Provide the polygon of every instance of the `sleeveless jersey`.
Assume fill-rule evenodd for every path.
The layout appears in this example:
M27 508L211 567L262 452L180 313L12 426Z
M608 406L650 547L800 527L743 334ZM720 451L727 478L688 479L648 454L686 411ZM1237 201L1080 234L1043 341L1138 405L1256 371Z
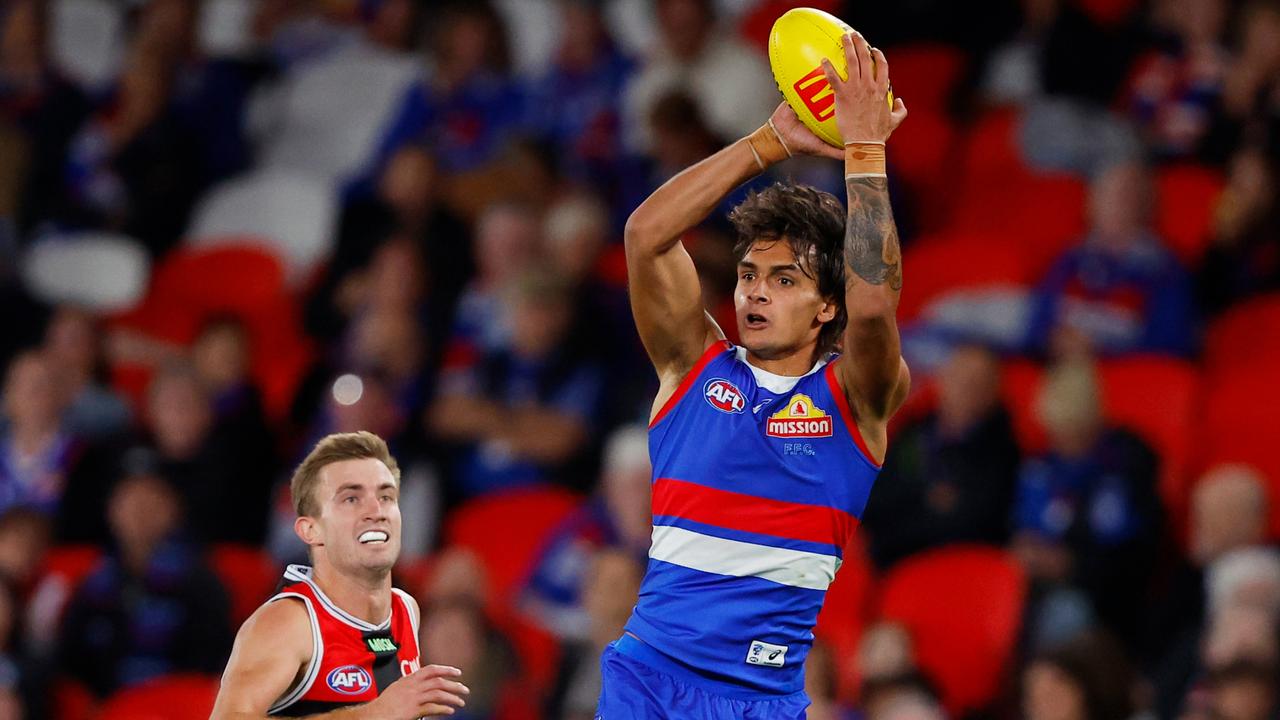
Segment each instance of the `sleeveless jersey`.
M297 717L328 712L343 707L366 703L374 699L393 681L419 669L418 622L403 591L393 588L391 615L382 624L374 625L353 616L335 605L313 581L311 567L291 564L285 571L282 590L267 602L276 602L288 597L301 600L310 618L313 649L312 657L300 681L280 698L268 711L271 716Z
M803 378L783 377L749 366L744 350L722 341L708 349L650 425L649 446L653 469L653 532L649 559L638 602L625 629L693 680L709 680L716 690L740 696L789 694L803 690L803 663L813 640L812 628L879 471L861 438L831 362L821 362Z

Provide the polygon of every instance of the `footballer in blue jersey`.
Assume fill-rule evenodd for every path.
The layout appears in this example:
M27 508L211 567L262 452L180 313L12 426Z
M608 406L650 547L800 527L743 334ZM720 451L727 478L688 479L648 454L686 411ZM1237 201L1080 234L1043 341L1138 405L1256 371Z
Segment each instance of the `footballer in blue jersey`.
M905 399L911 380L901 355L896 313L902 281L901 254L885 178L885 142L907 114L900 98L888 107L889 66L883 54L855 32L841 39L850 70L845 81L823 60L844 148L828 146L803 125L790 107L782 103L763 127L672 178L631 213L624 238L635 323L660 380L648 430L653 473L653 537L639 599L624 633L601 657L603 685L596 716L604 720L675 718L683 720L800 719L806 714L803 671L816 617L865 505L885 453L887 421ZM751 195L729 215L737 231L736 323L741 345L733 346L702 307L698 273L680 237L707 217L735 188L795 153L844 161L848 209L836 197L806 186L779 183Z

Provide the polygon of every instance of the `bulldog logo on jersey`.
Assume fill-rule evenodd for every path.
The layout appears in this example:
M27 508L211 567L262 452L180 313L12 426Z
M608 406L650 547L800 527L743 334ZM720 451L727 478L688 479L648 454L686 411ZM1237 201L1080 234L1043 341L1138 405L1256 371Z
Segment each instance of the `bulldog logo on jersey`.
M329 687L336 692L347 695L357 695L363 693L372 686L372 680L369 674L364 668L357 665L347 665L335 669L328 674L326 682Z
M809 438L830 437L833 433L833 421L830 415L815 405L810 397L800 392L791 397L786 406L769 417L766 424L766 435L779 438Z
M704 395L708 403L719 411L730 414L742 413L746 405L746 400L743 394L733 383L721 378L715 378L707 381L704 387Z

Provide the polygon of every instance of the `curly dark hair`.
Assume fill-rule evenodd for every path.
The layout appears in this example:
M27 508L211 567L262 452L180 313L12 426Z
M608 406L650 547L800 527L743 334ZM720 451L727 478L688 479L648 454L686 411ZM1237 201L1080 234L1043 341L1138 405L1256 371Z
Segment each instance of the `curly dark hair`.
M738 234L734 247L735 258L740 261L757 241L785 241L789 244L803 272L816 281L819 294L837 304L837 315L820 329L817 349L820 355L837 350L847 322L847 311L844 304L845 276L844 243L846 211L842 203L833 195L809 186L781 181L762 190L751 192L746 199L730 212L729 219Z

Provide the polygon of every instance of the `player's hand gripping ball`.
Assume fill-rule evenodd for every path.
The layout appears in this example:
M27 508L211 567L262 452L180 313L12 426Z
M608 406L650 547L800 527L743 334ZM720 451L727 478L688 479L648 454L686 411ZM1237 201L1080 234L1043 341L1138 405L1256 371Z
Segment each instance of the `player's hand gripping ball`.
M835 119L835 96L823 73L821 61L824 57L831 62L842 79L848 79L848 67L841 41L842 36L853 31L851 27L831 14L813 8L797 8L786 12L775 21L769 37L769 59L774 78L785 99L805 126L825 142L840 148L843 144ZM891 110L894 102L891 89L886 96Z

